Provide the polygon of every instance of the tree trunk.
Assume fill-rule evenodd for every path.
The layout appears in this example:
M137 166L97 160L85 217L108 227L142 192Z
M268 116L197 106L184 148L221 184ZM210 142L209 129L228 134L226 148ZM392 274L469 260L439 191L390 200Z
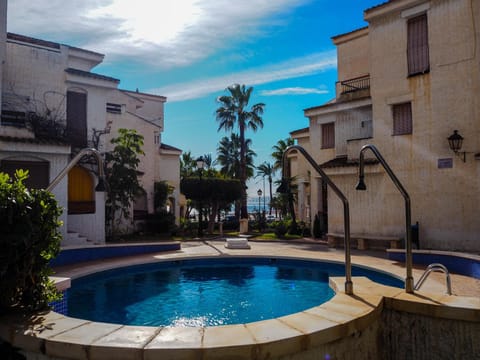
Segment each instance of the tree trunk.
M247 200L246 172L246 154L245 134L245 125L242 119L240 119L242 113L239 113L239 117L238 122L239 122L240 150L240 180L242 187L242 191L243 191L241 200L240 219L248 219Z

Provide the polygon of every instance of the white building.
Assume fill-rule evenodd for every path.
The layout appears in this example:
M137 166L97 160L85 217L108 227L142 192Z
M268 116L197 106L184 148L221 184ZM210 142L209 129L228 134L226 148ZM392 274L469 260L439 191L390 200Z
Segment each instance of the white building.
M180 150L162 143L165 97L118 89L119 80L90 71L103 61L104 55L83 49L6 32L6 2L2 1L0 11L0 89L1 103L0 142L0 170L12 173L17 168L29 169L30 173L29 186L44 188L66 167L73 155L83 148L96 146L101 152L109 151L112 146L109 142L119 128L133 128L144 137L144 152L139 168L141 184L145 191L145 198L136 202L137 210L153 211L153 189L155 181L166 181L175 188L169 207L179 216L179 162ZM83 161L70 172L52 191L60 204L65 210L62 216L64 244L80 243L74 237L79 235L95 243L103 243L105 239L105 193L94 191L97 181L96 164Z

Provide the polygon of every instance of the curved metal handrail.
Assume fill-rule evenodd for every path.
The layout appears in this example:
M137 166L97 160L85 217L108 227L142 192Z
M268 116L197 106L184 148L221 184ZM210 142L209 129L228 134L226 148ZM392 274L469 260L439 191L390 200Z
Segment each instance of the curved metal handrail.
M298 145L291 145L286 148L283 154L282 163L282 180L287 178L286 174L288 167L288 160L287 156L290 151L297 150L303 155L313 168L319 173L322 178L332 189L340 199L342 201L344 208L344 229L345 267L346 278L345 287L345 293L351 295L353 294L353 289L351 265L350 242L350 227L349 204L347 199L345 196L319 166L312 157L308 154L304 148Z
M101 155L99 151L93 148L86 148L79 151L79 152L67 165L55 178L48 186L46 189L47 191L51 191L63 178L80 160L83 156L88 155L93 155L97 158L98 174L98 179L99 177L98 183L95 189L97 191L105 191L104 177L104 173L103 160Z
M414 293L414 281L412 273L412 250L411 227L411 212L410 197L383 157L375 146L370 144L367 144L362 147L360 151L359 168L359 181L356 187L357 190L367 190L364 181L364 152L368 149L372 151L384 168L385 170L404 198L405 202L405 218L406 222L405 226L406 236L406 270L405 289L407 293Z
M438 263L433 263L427 266L427 268L418 281L414 288L415 290L419 290L426 280L431 273L436 271L445 273L446 277L446 282L447 294L450 295L452 294L451 282L451 278L448 270L447 267L442 264Z

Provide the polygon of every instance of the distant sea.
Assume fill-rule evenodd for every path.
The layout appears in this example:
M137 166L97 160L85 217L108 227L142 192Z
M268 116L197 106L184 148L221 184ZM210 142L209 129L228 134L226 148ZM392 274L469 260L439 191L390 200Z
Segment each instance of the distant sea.
M258 211L259 205L259 201L258 197L254 198L255 197L251 197L247 199L247 209L248 213L257 213ZM270 199L268 195L265 198L265 211L268 212L269 208ZM264 211L264 200L263 195L260 199L260 211Z

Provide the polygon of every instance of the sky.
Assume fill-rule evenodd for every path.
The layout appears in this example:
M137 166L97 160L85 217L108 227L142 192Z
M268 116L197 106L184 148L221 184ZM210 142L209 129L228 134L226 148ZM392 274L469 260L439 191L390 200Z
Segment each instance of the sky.
M215 112L219 105L216 100L219 96L228 94L225 88L236 83L254 87L249 104L264 103L263 128L256 132L246 131L246 137L252 140L252 148L256 153L255 166L265 162L273 163L272 148L279 140L288 138L290 132L309 126L302 110L323 104L335 97L336 65L336 49L330 38L368 25L363 19L363 11L385 1L381 0L244 0L134 0L8 0L7 31L83 48L105 54L105 61L91 71L120 79L120 89L137 90L167 97L162 142L192 153L194 157L209 154L215 159L217 147L221 138L230 134L218 129ZM263 190L263 179L258 177L249 181L249 196L255 196L259 188Z

